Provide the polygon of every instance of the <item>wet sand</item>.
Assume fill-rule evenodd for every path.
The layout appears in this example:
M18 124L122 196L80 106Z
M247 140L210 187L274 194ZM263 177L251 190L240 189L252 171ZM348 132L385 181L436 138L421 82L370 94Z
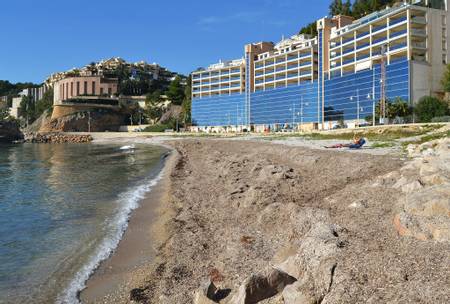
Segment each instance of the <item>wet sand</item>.
M163 227L170 215L164 206L167 202L169 190L169 176L173 166L176 156L176 151L172 151L165 161L165 165L163 169L163 177L147 195L130 217L129 224L117 248L110 258L102 262L100 266L86 283L87 287L80 293L80 300L84 303L115 303L119 302L123 303L129 300L130 290L143 284L147 274L153 270L152 266L155 260L157 248L168 239Z

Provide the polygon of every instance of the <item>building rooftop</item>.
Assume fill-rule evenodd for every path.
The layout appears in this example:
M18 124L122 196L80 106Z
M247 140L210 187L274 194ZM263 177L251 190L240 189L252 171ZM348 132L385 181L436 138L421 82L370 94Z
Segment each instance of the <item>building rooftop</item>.
M238 67L244 64L245 64L245 59L243 58L239 59L231 60L224 61L221 61L221 60L217 63L209 65L207 68L201 68L194 72L192 73L197 73L206 71L215 70L223 68L232 67Z

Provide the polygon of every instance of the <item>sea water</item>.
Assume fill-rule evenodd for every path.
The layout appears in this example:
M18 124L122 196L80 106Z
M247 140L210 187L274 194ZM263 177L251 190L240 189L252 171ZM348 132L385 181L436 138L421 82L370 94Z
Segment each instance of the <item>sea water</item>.
M118 243L126 227L130 212L135 209L161 176L163 157L167 150L159 146L138 145L120 149L120 145L90 144L23 144L19 145L0 145L0 303L78 303L77 295L90 275L100 262L109 256Z

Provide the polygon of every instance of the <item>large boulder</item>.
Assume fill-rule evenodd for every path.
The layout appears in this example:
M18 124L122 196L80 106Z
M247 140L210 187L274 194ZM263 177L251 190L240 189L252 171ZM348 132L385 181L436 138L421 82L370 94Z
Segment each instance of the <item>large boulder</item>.
M0 121L0 142L3 143L10 143L14 141L23 139L23 135L21 131L18 123L13 121Z
M231 300L230 303L237 304L252 304L269 298L281 292L288 285L293 283L297 280L285 272L275 268L269 268L259 273L253 274L242 283L238 291Z
M337 265L337 254L339 249L342 245L338 233L341 229L337 226L319 222L314 225L305 236L295 255L290 256L282 263L276 267L295 278L297 282L283 291L283 296L286 303L319 303L329 291L333 282L334 273Z

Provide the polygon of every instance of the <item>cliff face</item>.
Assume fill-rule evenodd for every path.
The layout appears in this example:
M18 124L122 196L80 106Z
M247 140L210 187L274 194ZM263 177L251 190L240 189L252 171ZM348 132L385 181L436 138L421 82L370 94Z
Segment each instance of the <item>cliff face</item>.
M0 121L0 143L10 143L16 140L20 140L23 139L23 135L21 131L20 130L19 126L16 122L12 122Z
M40 127L38 132L88 132L89 130L92 132L118 131L120 126L124 124L126 118L123 114L112 111L105 110L101 111L91 112L90 116L84 112L77 113L50 120L44 121Z

